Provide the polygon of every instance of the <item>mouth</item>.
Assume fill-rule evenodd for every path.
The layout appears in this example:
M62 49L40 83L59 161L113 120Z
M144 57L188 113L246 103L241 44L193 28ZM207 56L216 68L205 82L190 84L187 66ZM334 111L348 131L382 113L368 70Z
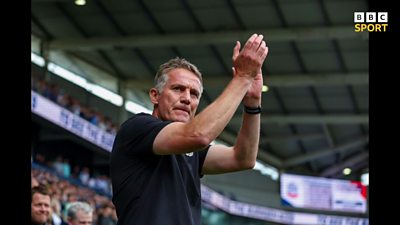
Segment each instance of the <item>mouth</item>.
M190 115L190 111L188 109L182 108L175 108L175 110L181 111L187 113L189 115Z

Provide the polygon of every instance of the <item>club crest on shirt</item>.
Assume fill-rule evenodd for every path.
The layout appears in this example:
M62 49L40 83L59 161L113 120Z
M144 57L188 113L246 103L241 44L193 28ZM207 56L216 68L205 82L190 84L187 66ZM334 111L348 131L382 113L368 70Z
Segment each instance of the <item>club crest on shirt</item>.
M185 153L185 155L189 157L193 156L193 152L189 152L191 153Z

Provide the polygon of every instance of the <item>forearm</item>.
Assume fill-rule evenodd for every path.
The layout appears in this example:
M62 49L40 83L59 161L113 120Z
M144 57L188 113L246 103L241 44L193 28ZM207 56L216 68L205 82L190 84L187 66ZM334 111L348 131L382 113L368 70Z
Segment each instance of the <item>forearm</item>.
M160 131L153 144L153 150L158 154L172 154L195 151L203 149L219 136L233 116L241 101L248 102L246 99L260 99L261 88L262 84L262 76L260 72L263 63L268 52L262 35L253 34L247 41L242 50L240 50L240 42L237 42L233 50L233 77L225 89L220 96L200 113L187 122L180 122L172 123ZM259 133L259 115L253 116L258 118L247 118L247 114L244 119L244 125L237 146L238 150L238 158L242 157L247 158L248 153L247 148L253 142L257 143L251 149L257 149L258 145L258 136L253 137L254 134L246 134L255 132L254 130L250 131L253 127L258 127L256 133ZM217 171L226 170L233 170L235 166L233 161L230 165L220 166L210 166L210 168L216 168ZM219 162L220 157L227 158L217 152L213 158L217 158ZM229 158L234 159L233 151L230 151ZM253 105L254 101L249 100ZM249 137L251 140L244 140ZM212 159L208 161L215 162Z
M221 94L216 100L207 107L192 120L186 125L187 132L202 136L209 142L210 142L216 139L230 121L251 84L252 80L248 78L238 77L234 77Z
M239 164L246 168L250 167L251 169L254 165L257 155L259 145L260 127L260 114L250 114L243 112L243 120L241 128L237 137L235 145L234 144L235 157ZM249 98L247 99L245 98L243 102L245 106L250 107L255 107L260 106L261 102L260 99L253 99Z
M244 102L254 104L257 100L259 104L261 98L260 94L262 89L258 90L262 84L261 66L267 54L266 44L262 40L264 35L253 34L248 40L242 50L240 52L240 42L237 43L233 50L233 69L234 77L228 86L215 102L208 107L193 120L194 127L204 132L202 134L208 138L208 141L212 141L221 133L232 117L241 101L244 100ZM249 120L250 124L254 123L252 119L245 117L245 121ZM252 85L258 88L250 92L249 90ZM252 92L256 92L255 96Z

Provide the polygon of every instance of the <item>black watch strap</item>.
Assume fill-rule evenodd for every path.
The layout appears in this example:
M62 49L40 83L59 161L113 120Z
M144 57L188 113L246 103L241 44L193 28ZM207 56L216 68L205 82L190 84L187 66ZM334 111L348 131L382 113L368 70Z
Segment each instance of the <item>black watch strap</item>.
M260 106L254 107L250 107L244 106L244 111L249 114L260 114L262 110L262 107Z

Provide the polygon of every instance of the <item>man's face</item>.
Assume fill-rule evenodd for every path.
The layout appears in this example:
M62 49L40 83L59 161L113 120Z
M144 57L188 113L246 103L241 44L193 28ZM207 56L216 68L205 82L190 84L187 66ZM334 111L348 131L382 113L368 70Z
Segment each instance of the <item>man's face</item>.
M154 115L159 118L163 120L175 121L182 122L186 122L193 118L195 114L200 100L200 96L201 84L199 78L193 73L185 69L180 68L171 70L168 74L168 79L161 93L159 93L153 88L151 92L152 98L152 102L156 105Z
M50 216L50 196L46 195L43 195L39 193L35 193L32 197L31 208L31 216L32 222L36 223L37 224L43 224L48 221L48 220Z
M76 219L68 219L69 225L92 225L93 221L92 217L93 217L92 213L89 213L89 214L79 210L76 214Z

